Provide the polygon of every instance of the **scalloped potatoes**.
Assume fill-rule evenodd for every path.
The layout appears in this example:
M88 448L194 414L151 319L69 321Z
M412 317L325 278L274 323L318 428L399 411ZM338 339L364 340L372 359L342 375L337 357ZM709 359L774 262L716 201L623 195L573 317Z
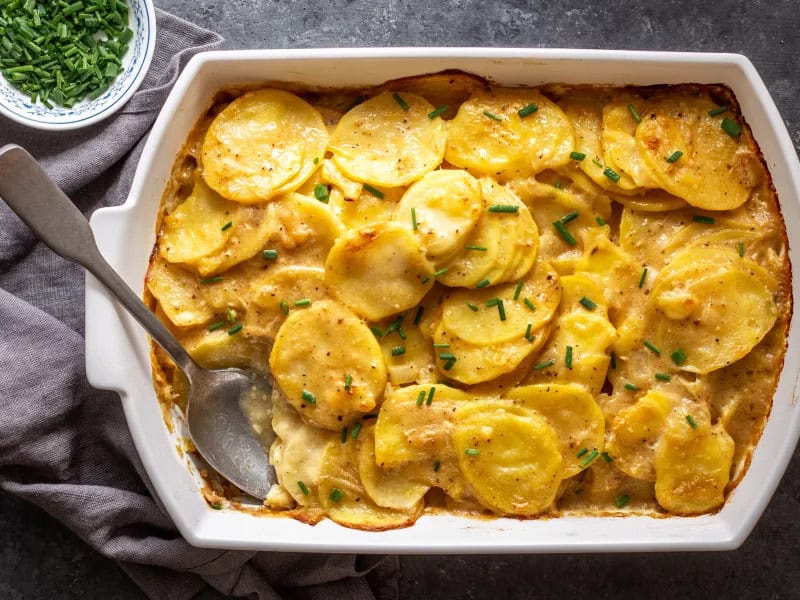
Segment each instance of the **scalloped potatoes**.
M193 154L198 167L165 195L159 233L146 283L151 304L201 364L270 370L276 383L273 404L246 407L257 433L271 424L278 438L268 450L279 479L264 508L311 522L327 517L343 526L372 530L411 526L426 510L528 517L576 513L700 514L718 509L743 473L764 424L785 351L791 300L786 238L770 176L728 90L714 86L625 88L549 85L534 89L495 88L469 75L447 74L393 81L374 89L332 92L267 88L249 91L218 105L193 133L185 152ZM155 380L162 401L182 403L186 383L162 352L154 351Z

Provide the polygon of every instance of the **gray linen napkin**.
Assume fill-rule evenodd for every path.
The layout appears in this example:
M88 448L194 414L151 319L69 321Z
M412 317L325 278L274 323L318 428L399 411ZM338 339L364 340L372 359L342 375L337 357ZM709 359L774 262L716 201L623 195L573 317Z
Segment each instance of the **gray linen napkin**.
M265 599L285 597L316 599L351 598L397 598L399 566L396 558L343 555L313 555L209 550L192 547L181 538L154 493L132 443L117 395L90 388L84 373L84 278L80 268L52 254L0 201L0 363L0 488L40 506L104 555L115 559L150 598L190 598L209 585L232 596ZM0 145L13 142L28 148L86 215L100 206L118 205L125 199L149 129L181 69L193 54L221 46L220 36L158 10L158 40L152 66L140 90L117 115L97 125L76 132L54 133L35 132L0 118Z

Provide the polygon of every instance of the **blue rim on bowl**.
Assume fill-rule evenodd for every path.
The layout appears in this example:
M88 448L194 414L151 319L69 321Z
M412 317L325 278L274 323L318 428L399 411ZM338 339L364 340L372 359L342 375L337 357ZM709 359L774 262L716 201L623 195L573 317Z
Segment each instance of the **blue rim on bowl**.
M108 89L96 99L83 101L70 108L54 106L51 110L40 103L32 103L29 96L13 87L0 74L0 114L21 124L38 129L54 131L78 129L105 119L117 111L125 104L140 86L147 72L154 53L156 38L156 28L155 11L152 0L129 0L129 26L134 34L127 53L123 59L123 70Z

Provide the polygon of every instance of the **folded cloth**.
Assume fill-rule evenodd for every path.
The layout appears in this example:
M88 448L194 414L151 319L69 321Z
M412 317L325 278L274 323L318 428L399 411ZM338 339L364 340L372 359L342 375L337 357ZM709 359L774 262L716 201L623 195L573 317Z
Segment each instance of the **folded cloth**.
M40 506L105 556L115 559L150 598L188 599L208 586L235 597L270 599L283 597L316 599L398 597L399 566L396 558L343 555L313 555L196 549L183 540L156 497L135 451L117 395L90 388L84 372L83 308L84 278L80 268L51 253L0 201L0 367L0 488ZM167 13L157 11L158 40L151 68L140 90L117 115L96 125L76 132L48 133L33 131L0 118L0 145L16 142L29 150L86 215L99 206L119 205L126 197L147 133L181 69L194 53L221 46L222 38Z

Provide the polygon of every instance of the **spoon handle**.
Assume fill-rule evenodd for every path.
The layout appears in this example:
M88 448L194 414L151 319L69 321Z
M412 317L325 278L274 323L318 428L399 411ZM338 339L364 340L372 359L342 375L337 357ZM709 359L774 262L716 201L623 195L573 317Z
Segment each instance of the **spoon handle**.
M190 380L199 367L165 326L141 300L102 256L98 249L89 223L73 203L57 186L29 153L17 145L9 144L0 148L0 197L38 237L43 242L57 254L84 267L98 279L172 358Z

